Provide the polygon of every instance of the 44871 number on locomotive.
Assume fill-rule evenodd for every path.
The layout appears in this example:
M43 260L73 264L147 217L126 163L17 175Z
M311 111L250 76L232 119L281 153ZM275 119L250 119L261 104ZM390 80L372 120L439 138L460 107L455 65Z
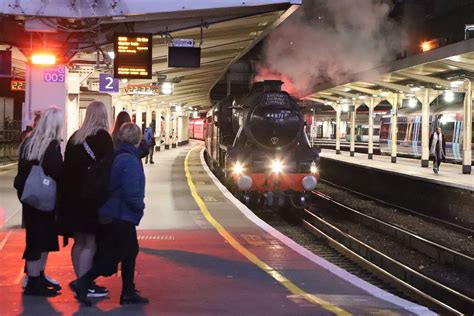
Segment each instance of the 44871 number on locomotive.
M261 207L266 206L290 213L306 206L309 192L315 188L319 179L319 151L311 147L304 131L304 119L299 106L286 91L281 91L282 81L268 80L254 84L249 94L237 102L233 97L229 97L216 104L207 114L207 121L205 126L206 156L211 169L225 180L226 184L242 202L252 207Z

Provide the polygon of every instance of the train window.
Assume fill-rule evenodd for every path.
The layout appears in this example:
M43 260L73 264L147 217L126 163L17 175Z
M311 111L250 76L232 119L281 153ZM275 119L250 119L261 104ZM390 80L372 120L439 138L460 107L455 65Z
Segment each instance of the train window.
M452 142L453 140L454 126L454 122L446 122L442 127L442 134L444 135L446 143L447 142Z
M403 123L397 125L397 138L398 140L402 140L406 138L405 137L407 130L407 125L404 121Z
M384 123L381 125L380 132L380 139L389 139L390 131L390 125L386 123Z

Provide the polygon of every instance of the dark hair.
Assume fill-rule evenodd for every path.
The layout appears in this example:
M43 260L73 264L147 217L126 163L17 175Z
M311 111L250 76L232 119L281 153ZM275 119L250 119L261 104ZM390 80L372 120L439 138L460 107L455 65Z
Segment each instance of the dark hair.
M112 138L115 145L118 138L118 134L121 127L124 123L127 123L131 122L131 118L129 114L125 111L121 111L117 116L115 121L114 126L112 133Z

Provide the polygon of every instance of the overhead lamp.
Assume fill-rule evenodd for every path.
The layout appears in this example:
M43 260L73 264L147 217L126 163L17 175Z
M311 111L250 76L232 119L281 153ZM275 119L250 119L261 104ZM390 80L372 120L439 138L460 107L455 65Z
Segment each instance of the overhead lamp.
M362 95L357 98L361 100L367 99L366 98L366 96L364 95Z
M416 107L418 102L417 99L412 97L413 98L409 98L408 102L408 106L411 108L415 108Z
M449 102L449 103L454 101L455 96L453 92L449 90L448 90L444 92L443 97L444 101Z
M31 63L37 65L52 65L56 64L56 56L50 53L34 53L31 57Z
M451 81L450 84L451 87L458 87L462 85L465 82L461 80L457 80L455 81Z
M422 51L424 52L428 51L432 49L430 42L422 42L421 47Z
M113 60L115 57L115 52L114 51L110 51L107 53L109 57Z
M383 91L379 94L383 97L385 97L389 95L389 92L385 91Z
M346 87L344 88L344 92L348 92L352 89Z
M343 105L342 103L342 111L344 112L348 112L349 110L349 105L348 103L344 103Z
M411 86L410 91L415 92L420 91L420 87L412 87Z
M172 94L174 89L174 85L172 83L168 82L163 82L165 83L162 83L160 91L161 91L161 94L166 95L170 95Z
M125 84L128 83L128 79L124 78L120 80L122 81L121 82Z

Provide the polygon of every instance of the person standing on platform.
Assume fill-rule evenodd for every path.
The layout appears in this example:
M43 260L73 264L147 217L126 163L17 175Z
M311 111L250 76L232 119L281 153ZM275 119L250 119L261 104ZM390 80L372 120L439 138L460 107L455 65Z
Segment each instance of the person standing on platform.
M431 135L429 143L430 153L430 157L432 157L433 161L433 170L436 175L439 171L439 167L441 163L445 159L446 147L445 140L440 127L437 127L437 130Z
M117 115L112 132L112 137L114 145L114 148L117 148L119 144L118 136L121 126L126 123L131 122L131 118L129 114L125 111L122 111ZM147 143L143 140L140 143L139 148L141 152L140 158L144 158L148 156L149 152L149 147Z
M149 150L149 156L145 157L145 164L149 163L148 162L148 157L150 160L150 164L154 164L153 158L154 148L156 145L155 136L155 132L153 128L153 123L149 123L149 127L145 128L144 135L144 140L148 146Z
M24 291L24 295L43 296L56 296L61 287L57 282L53 282L44 275L49 251L59 251L58 237L55 226L55 209L48 211L37 209L26 202L22 202L24 224L26 231L26 247L22 258L26 260L27 283ZM40 165L45 175L50 177L57 183L62 182L63 172L63 159L60 146L63 123L63 112L56 108L48 108L33 130L25 139L20 147L18 173L14 181L14 186L17 190L19 199L22 200L26 184L34 165ZM42 183L49 179L45 178Z
M96 236L99 224L98 217L99 199L105 200L107 196L99 197L87 192L87 188L93 185L88 178L92 171L105 173L104 168L110 168L104 161L112 157L114 150L112 139L109 133L109 118L106 106L102 102L94 101L87 107L85 118L81 128L72 135L67 144L65 152L65 176L63 190L63 201L58 223L61 233L66 237L71 236L75 239L71 253L73 266L77 277L81 277L91 268L96 250ZM88 293L89 297L102 297L108 295L107 289L94 283L89 286ZM102 191L106 192L106 182Z
M109 197L99 211L101 222L97 256L91 269L85 274L70 284L78 299L87 306L91 306L91 302L87 297L87 289L98 276L109 276L116 273L119 261L122 269L122 291L119 304L145 304L149 302L146 298L142 297L135 288L134 279L136 259L139 251L136 228L144 214L144 202L145 180L144 170L140 158L141 151L138 147L141 139L141 130L135 123L126 123L121 126L118 136L119 144L113 160L109 188Z

